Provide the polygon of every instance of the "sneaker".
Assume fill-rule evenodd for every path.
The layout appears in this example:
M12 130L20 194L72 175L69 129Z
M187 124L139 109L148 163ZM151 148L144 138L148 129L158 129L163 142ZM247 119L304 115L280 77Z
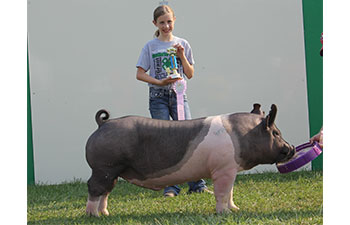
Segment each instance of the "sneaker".
M165 193L164 192L164 197L175 197L176 195L174 192L170 191Z

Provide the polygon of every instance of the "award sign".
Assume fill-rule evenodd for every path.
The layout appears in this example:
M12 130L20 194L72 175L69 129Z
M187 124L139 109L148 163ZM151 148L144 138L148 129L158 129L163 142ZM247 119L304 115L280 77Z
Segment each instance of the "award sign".
M177 108L178 120L185 120L184 103L184 96L186 89L186 82L183 78L177 81L173 84L173 88L177 96Z

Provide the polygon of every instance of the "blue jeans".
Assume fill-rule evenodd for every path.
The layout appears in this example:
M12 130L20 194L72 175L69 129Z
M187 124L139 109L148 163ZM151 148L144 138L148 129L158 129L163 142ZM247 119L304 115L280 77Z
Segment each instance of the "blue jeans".
M149 97L149 108L152 118L157 119L170 120L170 116L174 120L178 120L177 111L177 101L176 94L173 90L161 89L157 89L150 86ZM205 188L207 188L205 181L201 179L201 180L194 182L188 182L189 188L189 193L196 192L201 192ZM177 195L180 193L181 189L177 184L173 186L169 186L164 189L164 193L173 192ZM184 104L185 118L186 120L191 119L191 116L189 106L187 99L185 94L184 99Z

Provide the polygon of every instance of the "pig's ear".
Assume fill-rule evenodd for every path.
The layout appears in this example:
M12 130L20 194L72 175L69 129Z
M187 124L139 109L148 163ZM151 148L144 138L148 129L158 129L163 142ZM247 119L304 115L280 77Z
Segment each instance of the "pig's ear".
M263 115L263 113L260 108L262 106L260 104L256 103L253 105L253 110L250 112L256 114Z
M272 104L271 107L271 109L269 113L265 119L264 124L264 128L268 129L267 128L272 126L275 120L276 115L277 111L277 109L276 105Z

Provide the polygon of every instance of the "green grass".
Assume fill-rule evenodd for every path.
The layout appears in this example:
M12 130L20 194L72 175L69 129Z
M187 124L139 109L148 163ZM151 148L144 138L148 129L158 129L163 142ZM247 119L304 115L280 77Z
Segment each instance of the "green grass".
M250 224L323 224L322 178L322 172L303 171L286 174L271 173L244 175L238 175L234 187L234 202L241 210L221 215L215 214L215 196L206 193L186 195L187 185L181 185L183 189L181 194L174 198L164 198L161 191L157 192L135 186L123 181L119 181L109 197L108 208L110 216L102 216L98 218L90 217L85 215L85 209L87 197L87 187L86 183L79 181L57 185L29 185L27 189L28 198L27 217L28 224L160 224ZM213 190L212 182L208 180L208 188Z

